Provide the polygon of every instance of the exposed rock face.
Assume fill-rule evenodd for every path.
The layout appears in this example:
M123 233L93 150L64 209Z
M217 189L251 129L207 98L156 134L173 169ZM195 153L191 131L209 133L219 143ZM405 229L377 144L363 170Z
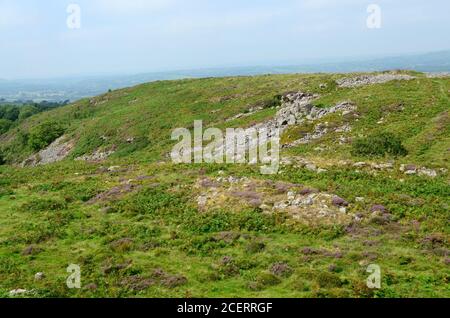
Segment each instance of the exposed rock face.
M416 78L409 75L386 73L388 74L367 75L363 75L351 78L344 78L337 81L338 86L344 88L358 87L367 85L378 84L384 83L396 80L411 80Z
M52 163L60 161L64 159L69 155L75 144L73 140L69 141L65 141L67 137L63 136L56 140L46 148L38 153L32 156L26 160L22 163L22 167L28 166L32 166L43 165Z
M264 130L268 132L268 138L272 137L274 133L278 130L280 135L290 126L300 123L305 116L309 114L314 107L310 103L319 96L310 94L307 93L298 92L294 93L287 93L282 98L282 105L273 119L265 122L254 125L249 129L255 129L262 132Z
M283 104L281 108L277 113L274 119L266 123L257 125L258 128L264 124L268 129L275 128L280 128L280 133L289 126L301 124L307 120L317 120L322 118L327 115L338 112L351 111L355 111L357 107L349 102L344 102L330 108L320 108L313 105L310 103L319 96L315 95L298 92L299 93L292 93L288 94L283 97Z

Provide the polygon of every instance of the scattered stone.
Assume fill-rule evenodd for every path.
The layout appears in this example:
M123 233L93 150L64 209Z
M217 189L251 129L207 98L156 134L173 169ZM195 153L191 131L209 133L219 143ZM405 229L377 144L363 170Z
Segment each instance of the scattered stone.
M436 178L438 175L436 171L432 169L422 168L418 171L419 176L426 176L432 178Z
M207 204L207 200L208 200L206 196L199 196L197 199L197 203L199 207L199 208L203 209Z
M43 280L45 278L45 274L43 272L39 272L35 274L34 279L37 280Z
M20 295L24 295L24 294L28 293L28 290L24 289L14 289L9 292L9 295L12 297Z
M75 159L77 161L97 162L100 162L105 160L110 156L115 153L115 148L113 145L112 149L108 150L102 150L98 149L93 152L93 153L88 155L84 155Z
M371 165L372 168L378 170L387 170L395 168L393 163L375 163Z
M356 77L350 78L344 78L336 81L339 87L344 88L351 88L363 86L368 85L379 84L388 82L396 80L410 80L415 79L415 77L408 75L389 73L383 73L385 74L367 75L361 75Z
M210 178L205 178L200 181L200 185L205 188L215 188L220 187L220 183L214 180L208 179Z

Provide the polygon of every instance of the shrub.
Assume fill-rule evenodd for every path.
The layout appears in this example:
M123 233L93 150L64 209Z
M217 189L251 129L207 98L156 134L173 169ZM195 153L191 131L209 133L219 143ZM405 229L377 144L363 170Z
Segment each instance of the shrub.
M22 205L22 207L21 207L23 211L32 212L54 211L63 210L67 208L67 204L62 200L61 199L47 198L33 198L28 202Z
M387 154L395 156L404 156L408 154L408 152L402 144L401 140L393 134L384 132L386 133L381 133L372 135L368 137L356 140L353 144L352 155L369 156L383 156Z
M28 144L33 150L38 151L45 148L58 138L64 134L65 130L60 123L52 121L43 123L33 128L29 136L28 140Z
M28 106L22 106L20 109L19 117L18 118L19 120L23 120L32 116L38 113L39 113L39 109L37 107L30 105L26 105Z
M282 95L276 95L270 99L264 102L263 108L271 108L281 106L282 102Z
M253 290L262 290L268 287L274 286L279 284L281 283L281 279L275 275L271 273L267 272L263 272L257 275L255 282L250 283L249 288Z
M0 135L3 134L9 130L12 125L12 122L10 120L4 119L0 119Z

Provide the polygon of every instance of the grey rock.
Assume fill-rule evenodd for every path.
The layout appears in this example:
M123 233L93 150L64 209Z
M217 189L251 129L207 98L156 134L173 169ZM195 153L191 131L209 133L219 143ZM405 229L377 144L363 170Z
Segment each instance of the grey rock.
M338 86L342 88L351 88L363 86L368 85L379 84L388 82L396 80L411 80L416 78L409 75L400 74L386 73L387 74L365 75L361 75L356 77L348 78L344 78L337 81Z

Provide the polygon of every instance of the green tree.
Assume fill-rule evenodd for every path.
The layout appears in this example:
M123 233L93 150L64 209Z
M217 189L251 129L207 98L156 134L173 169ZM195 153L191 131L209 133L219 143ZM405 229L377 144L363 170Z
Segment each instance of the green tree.
M9 106L4 106L0 108L0 118L6 119L11 121L15 121L18 119L19 115L20 112L18 107L14 106L11 106L7 105Z
M31 116L40 112L40 111L37 107L29 105L25 106L22 106L20 109L19 117L18 118L19 120L23 120Z
M5 133L6 132L11 128L12 124L13 123L9 120L5 119L0 119L0 135Z
M59 123L54 121L48 121L50 122L43 123L33 128L30 133L28 140L28 144L33 150L38 151L46 147L58 138L64 134L65 130L63 126Z

